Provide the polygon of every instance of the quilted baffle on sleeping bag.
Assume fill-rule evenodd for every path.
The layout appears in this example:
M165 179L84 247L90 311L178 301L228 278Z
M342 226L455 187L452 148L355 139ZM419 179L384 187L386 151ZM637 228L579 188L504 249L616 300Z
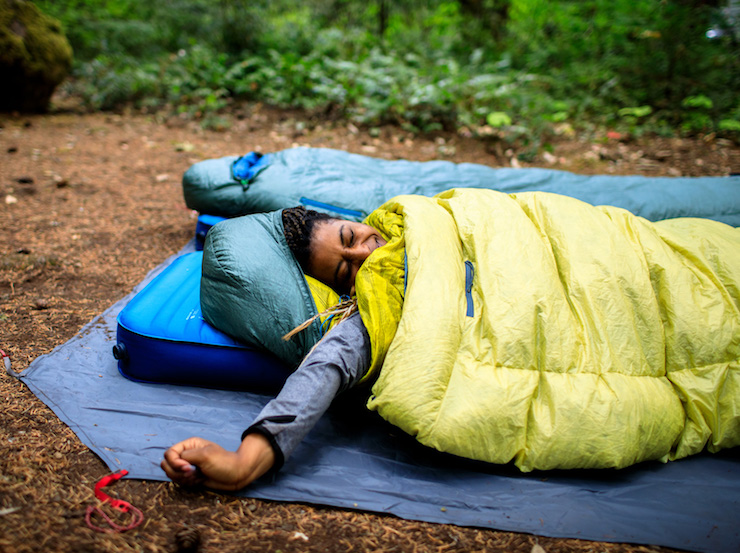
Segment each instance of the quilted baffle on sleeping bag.
M496 463L514 462L523 472L538 469L623 467L649 459L669 460L708 449L712 451L740 444L740 229L704 219L677 219L654 224L618 208L592 206L568 197L542 193L505 194L480 190L453 190L431 198L402 195L370 215L368 223L380 229L392 247L377 249L358 272L356 284L361 313L373 341L373 367L378 370L369 407L428 446L464 457Z

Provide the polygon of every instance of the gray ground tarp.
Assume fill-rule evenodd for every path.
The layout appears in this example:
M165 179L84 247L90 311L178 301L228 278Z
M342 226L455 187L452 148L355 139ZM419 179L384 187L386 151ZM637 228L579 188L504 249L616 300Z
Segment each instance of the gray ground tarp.
M393 514L403 518L530 533L546 536L659 545L703 552L737 552L740 541L740 452L738 448L716 455L701 455L668 464L650 463L619 471L520 473L515 469L463 461L426 449L384 423L348 397L333 406L278 475L254 484L240 495L271 500L304 502ZM114 471L125 467L135 479L166 480L158 464L166 447L191 435L199 435L236 449L241 433L269 398L263 395L167 385L134 383L121 376L111 352L116 332L116 316L131 296L127 296L82 329L73 339L34 361L19 378L67 424ZM169 259L149 275L134 293L173 260ZM182 253L194 249L191 243Z

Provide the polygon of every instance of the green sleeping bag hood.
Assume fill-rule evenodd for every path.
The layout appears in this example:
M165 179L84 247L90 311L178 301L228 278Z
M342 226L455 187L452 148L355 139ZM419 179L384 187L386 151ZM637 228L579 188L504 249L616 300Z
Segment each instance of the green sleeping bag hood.
M271 352L289 366L296 367L321 336L320 323L316 322L287 341L283 340L283 336L317 313L310 289L299 265L292 254L284 238L281 211L243 216L218 223L208 233L204 248L201 285L201 306L205 321L241 342Z

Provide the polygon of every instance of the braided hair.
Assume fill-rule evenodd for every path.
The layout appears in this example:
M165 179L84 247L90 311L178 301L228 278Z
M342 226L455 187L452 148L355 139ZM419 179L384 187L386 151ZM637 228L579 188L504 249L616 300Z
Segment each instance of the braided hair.
M303 270L307 272L309 260L311 252L311 240L315 226L318 222L325 222L335 218L329 215L312 210L309 210L302 206L283 209L282 216L283 228L286 241L291 251Z

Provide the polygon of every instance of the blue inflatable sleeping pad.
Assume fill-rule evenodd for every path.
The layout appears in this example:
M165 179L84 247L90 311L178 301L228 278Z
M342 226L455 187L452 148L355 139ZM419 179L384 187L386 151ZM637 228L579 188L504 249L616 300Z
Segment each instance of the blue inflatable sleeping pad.
M143 289L122 309L117 318L117 341L113 349L120 373L131 380L155 383L170 383L226 389L278 391L291 371L274 356L236 341L207 323L203 318L200 303L200 291L202 252L191 252L179 257Z

